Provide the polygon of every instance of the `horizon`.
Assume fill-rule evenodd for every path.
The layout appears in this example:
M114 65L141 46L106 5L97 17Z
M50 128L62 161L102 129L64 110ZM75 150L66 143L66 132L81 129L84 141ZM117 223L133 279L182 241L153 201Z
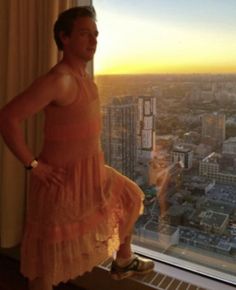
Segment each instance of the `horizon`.
M178 2L173 0L132 0L128 1L93 0L94 6L97 12L97 24L99 32L97 53L94 64L95 74L100 75L149 74L236 74L236 41L235 37L236 31L236 19L235 15L236 7L236 1L230 0L220 1L222 0L179 0Z
M219 76L228 75L230 76L235 75L236 77L236 72L223 72L205 73L198 72L194 73L190 72L191 73L185 73L181 72L177 73L165 72L161 73L157 72L158 73L109 73L111 74L105 73L96 73L94 74L95 78L97 76L145 76L152 75L150 76L158 75L162 75L160 76L167 75L171 75L175 76L180 75L185 76L189 75L196 76L200 75L203 76Z

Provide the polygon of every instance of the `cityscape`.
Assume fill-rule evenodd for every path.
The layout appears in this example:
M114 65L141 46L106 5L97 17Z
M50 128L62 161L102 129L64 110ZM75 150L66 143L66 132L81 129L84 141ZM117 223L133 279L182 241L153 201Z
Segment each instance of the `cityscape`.
M102 146L105 153L106 163L110 165L129 177L141 187L145 194L144 212L137 222L134 231L134 242L159 252L189 261L218 270L235 277L236 271L235 265L236 259L236 74L147 74L143 75L97 75L95 79L100 94L103 118Z

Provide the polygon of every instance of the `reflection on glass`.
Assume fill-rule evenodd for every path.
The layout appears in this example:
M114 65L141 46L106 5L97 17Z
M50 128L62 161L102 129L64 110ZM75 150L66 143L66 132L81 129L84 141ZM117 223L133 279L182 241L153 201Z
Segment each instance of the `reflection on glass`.
M236 128L236 67L221 70L217 63L211 70L207 72L196 70L194 74L190 71L184 75L180 69L178 74L172 70L161 73L157 69L155 73L136 74L112 75L109 70L101 75L97 71L96 78L102 102L104 122L102 140L106 162L134 180L145 192L144 213L137 221L134 232L134 243L169 256L217 270L222 274L222 280L225 274L232 276L230 281L236 284ZM227 64L228 55L221 53L220 58ZM227 16L229 6L220 11ZM151 55L154 63L158 57L158 53ZM191 59L198 59L196 50ZM150 42L153 41L153 34L149 34ZM228 41L222 51L228 49ZM99 5L98 1L94 1L95 7ZM202 60L202 50L198 60ZM156 1L160 3L171 1ZM152 12L146 9L147 14ZM98 17L100 23L103 19ZM218 66L218 71L213 70Z

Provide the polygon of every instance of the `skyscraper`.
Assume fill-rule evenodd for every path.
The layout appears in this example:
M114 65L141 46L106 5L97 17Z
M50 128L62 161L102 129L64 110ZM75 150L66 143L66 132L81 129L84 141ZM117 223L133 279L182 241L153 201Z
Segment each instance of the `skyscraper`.
M125 97L114 97L111 102L111 103L103 107L103 126L102 143L105 154L106 163L117 169L119 171L134 180L135 175L135 171L137 156L136 157L137 131L137 103L134 98L130 96Z
M153 158L155 149L155 134L156 112L156 99L155 97L147 96L140 96L138 99L138 125L137 130L138 128L137 135L138 141L137 145L138 153L138 159L141 161L148 161Z

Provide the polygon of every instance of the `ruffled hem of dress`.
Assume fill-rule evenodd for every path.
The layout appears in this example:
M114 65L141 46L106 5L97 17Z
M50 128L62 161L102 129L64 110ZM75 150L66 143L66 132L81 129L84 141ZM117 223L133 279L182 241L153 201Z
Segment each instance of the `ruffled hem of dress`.
M97 265L109 257L118 250L125 237L129 235L135 222L142 210L143 193L136 185L122 175L122 184L120 179L121 175L111 168L106 166L107 173L110 174L110 182L105 190L111 191L110 199L97 211L93 214L91 219L81 221L73 224L60 225L56 227L49 226L48 231L44 228L40 233L35 224L27 224L21 248L21 270L22 274L32 280L38 277L46 277L52 284L56 285L60 282L65 282L92 270Z
M88 234L82 238L76 240L63 242L55 244L51 244L43 245L42 241L38 241L36 245L34 242L35 248L29 245L30 249L26 250L27 246L23 248L21 254L23 256L27 255L28 259L27 263L21 262L21 273L30 280L32 280L38 277L44 277L54 285L56 285L61 282L66 282L93 270L94 267L113 255L114 252L117 251L122 240L120 240L118 227L115 227L110 237L103 241L102 238L92 233ZM40 260L35 255L41 254ZM43 260L42 257L42 249L43 251Z

